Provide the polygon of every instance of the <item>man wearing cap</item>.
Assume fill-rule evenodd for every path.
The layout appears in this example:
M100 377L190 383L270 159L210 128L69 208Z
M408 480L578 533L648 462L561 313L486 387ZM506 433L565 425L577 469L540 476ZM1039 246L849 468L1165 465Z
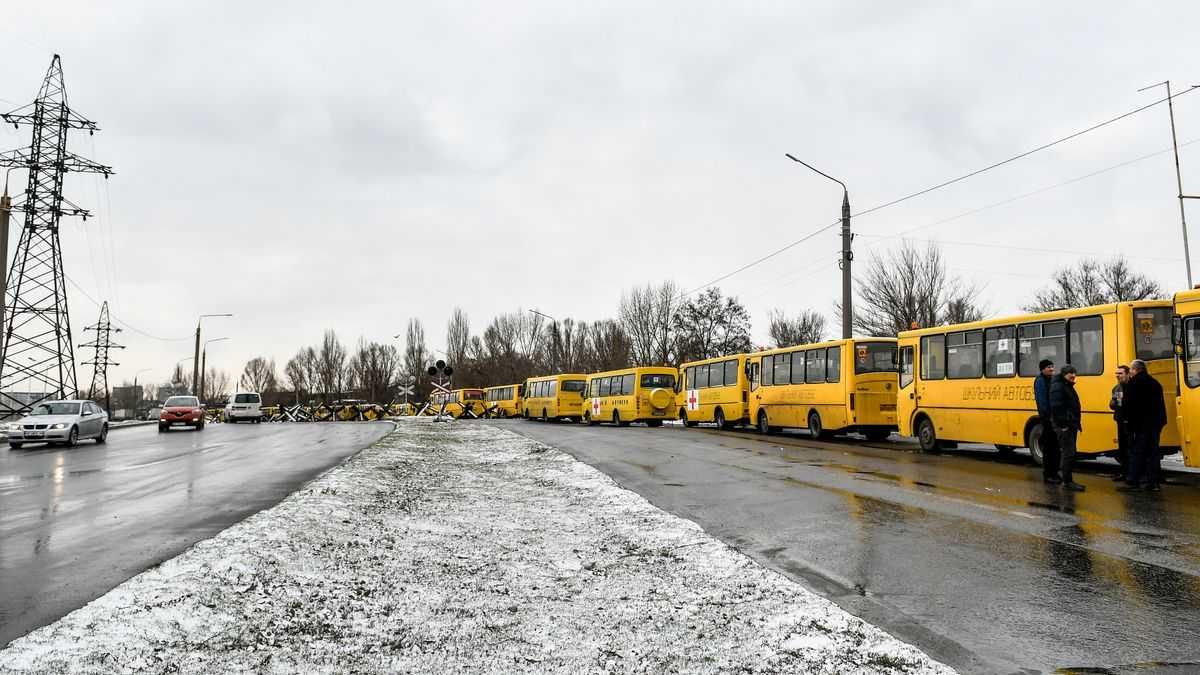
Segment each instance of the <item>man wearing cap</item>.
M1056 435L1053 429L1050 402L1050 389L1054 373L1054 363L1048 359L1042 359L1039 364L1039 374L1035 379L1033 386L1035 399L1042 432L1040 438L1040 444L1042 451L1043 474L1045 483L1056 484L1063 482L1059 476L1060 455L1059 446Z
M1076 368L1069 364L1063 366L1053 380L1050 389L1050 402L1052 422L1059 444L1061 481L1064 487L1074 491L1084 491L1086 487L1073 481L1072 466L1076 451L1077 434L1082 431L1081 420L1081 403L1075 388Z

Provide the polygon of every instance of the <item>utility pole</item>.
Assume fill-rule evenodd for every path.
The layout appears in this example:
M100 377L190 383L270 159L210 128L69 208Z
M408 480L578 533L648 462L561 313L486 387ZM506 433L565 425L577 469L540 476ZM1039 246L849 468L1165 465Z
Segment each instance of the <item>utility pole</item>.
M0 198L0 335L3 335L4 306L7 290L7 269L9 238L9 226L12 207L12 202L8 192L8 175L13 169L9 168L6 174L3 194Z
M192 395L199 397L203 394L198 389L200 378L201 355L200 351L201 345L201 326L203 318L216 317L232 317L234 314L226 313L218 314L203 314L198 317L197 325L195 335L193 362L193 378L191 383Z
M844 182L821 171L790 154L785 154L788 158L837 183L843 187L843 198L841 224L841 251L839 265L842 272L842 300L841 304L842 324L842 338L853 338L852 263L853 259L852 244L853 237L850 225L851 213L848 190Z
M1187 278L1188 288L1193 288L1193 282L1184 199L1200 199L1200 196L1190 196L1183 193L1177 140L1173 109L1173 105L1170 81L1166 80L1137 90L1141 92L1154 87L1166 85L1167 99L1177 181L1177 191L1182 229L1183 249ZM1192 90L1200 85L1192 85Z
M0 153L0 167L26 168L28 176L24 200L12 209L25 212L23 229L7 279L4 328L0 349L0 419L24 414L36 403L50 396L76 396L78 391L73 344L59 234L60 219L64 215L88 216L88 212L63 198L64 175L69 172L112 174L112 169L67 151L68 130L97 131L98 125L69 109L59 55L54 55L35 102L0 116L0 120L13 125L27 124L33 128L30 147ZM17 396L14 388L27 378L43 384L43 398Z
M93 341L79 345L83 348L92 348L94 352L93 359L81 365L93 365L94 370L92 383L87 398L93 401L102 391L105 401L105 410L111 413L111 398L107 378L107 371L109 366L119 366L120 364L109 360L109 349L122 349L126 347L111 342L111 333L121 332L121 328L112 328L109 313L108 304L106 300L102 306L99 318L95 325L87 327L84 331L96 331L96 337Z

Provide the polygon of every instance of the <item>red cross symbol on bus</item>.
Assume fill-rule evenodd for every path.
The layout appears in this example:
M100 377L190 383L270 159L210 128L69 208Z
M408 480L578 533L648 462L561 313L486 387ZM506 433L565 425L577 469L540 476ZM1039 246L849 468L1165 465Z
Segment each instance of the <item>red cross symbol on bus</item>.
M601 406L599 398L593 398L591 406L593 416L599 415Z
M688 399L689 406L695 409L697 402L698 404L698 399L695 393L692 393Z

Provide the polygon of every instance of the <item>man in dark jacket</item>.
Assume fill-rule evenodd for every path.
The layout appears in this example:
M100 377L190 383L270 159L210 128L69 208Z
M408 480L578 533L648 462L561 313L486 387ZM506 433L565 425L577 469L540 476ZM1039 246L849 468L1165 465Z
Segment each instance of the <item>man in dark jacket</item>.
M1114 457L1118 462L1120 468L1113 480L1119 482L1127 480L1129 473L1129 439L1122 410L1124 387L1130 376L1130 368L1123 364L1118 366L1114 374L1116 383L1111 391L1109 407L1113 412L1113 418L1116 426L1118 447Z
M1076 451L1077 434L1082 431L1081 420L1081 403L1075 390L1076 370L1072 365L1065 365L1060 369L1060 373L1053 379L1050 389L1050 403L1052 424L1059 443L1061 479L1065 488L1075 491L1084 491L1086 487L1073 481L1072 466Z
M1121 490L1135 490L1140 488L1150 491L1160 491L1161 474L1159 442L1161 431L1167 422L1164 396L1161 384L1147 372L1144 360L1134 360L1131 364L1131 376L1124 388L1122 412L1127 428L1133 439L1130 458L1130 469L1126 484Z
M1063 482L1059 476L1060 455L1058 441L1051 422L1050 397L1049 393L1054 371L1054 363L1047 359L1042 359L1039 364L1040 373L1035 379L1033 385L1034 395L1041 427L1040 446L1042 450L1044 482L1056 484Z

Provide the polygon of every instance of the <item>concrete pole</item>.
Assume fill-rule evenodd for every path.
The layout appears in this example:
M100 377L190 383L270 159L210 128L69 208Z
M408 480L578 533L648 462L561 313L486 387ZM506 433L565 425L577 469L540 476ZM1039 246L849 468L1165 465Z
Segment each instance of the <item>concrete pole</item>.
M198 397L203 397L205 393L205 386L204 388L206 369L206 347L202 353L201 359L199 392ZM206 403L205 401L201 401L201 403Z
M844 190L844 198L842 208L842 225L841 229L842 245L841 269L842 273L842 338L853 338L852 276L851 270L853 257L852 248L852 237L850 225L851 212L848 194L848 190Z
M199 397L201 395L197 390L199 381L200 351L201 321L199 318L198 321L195 336L195 342L193 364L192 395Z
M1189 289L1193 287L1193 280L1190 256L1184 199L1185 195L1183 194L1176 132L1169 79L1166 84L1169 115L1174 153L1175 169L1177 177L1177 190L1181 220L1183 240L1183 251L1185 259L1187 279Z

